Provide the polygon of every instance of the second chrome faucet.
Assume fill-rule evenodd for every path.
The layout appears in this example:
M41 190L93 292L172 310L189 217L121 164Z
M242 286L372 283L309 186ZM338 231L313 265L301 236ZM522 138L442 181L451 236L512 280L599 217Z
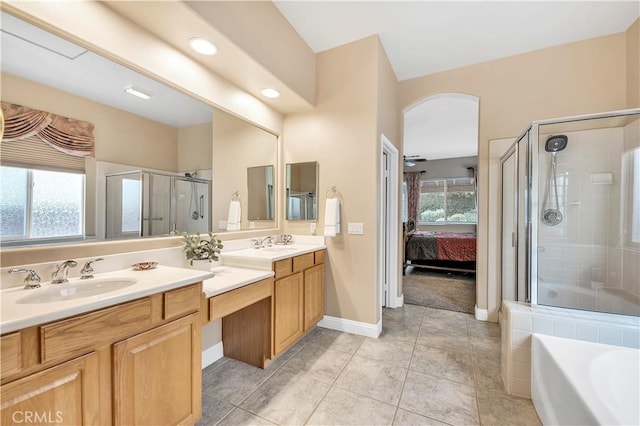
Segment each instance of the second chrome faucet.
M60 284L68 282L68 268L77 266L77 262L73 260L68 260L56 265L56 271L54 271L52 275L52 279L51 284Z

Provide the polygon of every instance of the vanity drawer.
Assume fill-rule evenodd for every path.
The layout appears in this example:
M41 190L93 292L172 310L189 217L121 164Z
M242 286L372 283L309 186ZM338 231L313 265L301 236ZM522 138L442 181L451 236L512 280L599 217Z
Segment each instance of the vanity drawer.
M41 349L41 359L42 363L61 358L67 358L75 352L84 349L89 349L113 342L129 336L139 331L147 329L152 326L152 303L150 298L145 298L120 305L56 322L40 327Z
M324 262L324 256L325 252L324 250L320 250L315 252L314 253L314 264L316 265L325 263Z
M314 266L314 252L301 255L293 257L293 272L299 272Z
M274 266L275 278L276 279L287 276L293 273L293 258L287 258L274 262Z
M216 296L209 299L210 307L210 320L221 318L240 310L261 300L272 296L273 292L273 279L269 278Z
M21 335L18 331L17 333L8 334L1 337L0 344L0 371L3 378L20 371L22 367L21 356Z
M165 292L164 295L164 319L169 319L178 317L198 310L200 307L202 296L201 282L197 284Z

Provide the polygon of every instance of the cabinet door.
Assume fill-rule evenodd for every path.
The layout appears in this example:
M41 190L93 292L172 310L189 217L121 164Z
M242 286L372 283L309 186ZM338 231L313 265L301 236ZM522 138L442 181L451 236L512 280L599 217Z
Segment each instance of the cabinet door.
M99 374L99 356L94 352L1 386L1 424L5 425L22 424L54 424L79 425L99 425L104 423L99 417L99 389L100 385Z
M192 314L115 344L113 348L114 423L122 425L171 425L194 424L201 416L201 353L200 330L197 314Z
M304 271L304 332L306 332L315 326L323 317L323 265L321 264Z
M278 354L287 348L303 334L303 275L301 272L275 281L274 331L275 347L275 353Z

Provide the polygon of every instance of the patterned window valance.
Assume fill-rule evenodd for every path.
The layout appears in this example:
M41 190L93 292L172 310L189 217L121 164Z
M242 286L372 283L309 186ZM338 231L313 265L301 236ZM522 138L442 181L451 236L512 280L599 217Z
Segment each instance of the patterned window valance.
M36 136L49 145L59 151L72 156L81 157L93 156L95 144L93 133L93 124L14 104L6 102L1 102L5 122L2 142L15 142Z

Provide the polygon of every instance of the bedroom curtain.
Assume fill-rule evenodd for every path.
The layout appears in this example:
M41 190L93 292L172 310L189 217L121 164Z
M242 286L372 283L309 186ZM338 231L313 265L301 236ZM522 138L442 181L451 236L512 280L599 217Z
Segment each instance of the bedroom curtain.
M94 155L95 143L93 133L94 126L90 123L53 114L2 101L1 105L4 118L4 124L2 142L19 143L23 140L37 138L58 151L74 157L89 157Z
M413 220L417 227L418 221L418 211L420 192L420 184L421 172L404 172L404 179L407 185L408 216L408 220Z

